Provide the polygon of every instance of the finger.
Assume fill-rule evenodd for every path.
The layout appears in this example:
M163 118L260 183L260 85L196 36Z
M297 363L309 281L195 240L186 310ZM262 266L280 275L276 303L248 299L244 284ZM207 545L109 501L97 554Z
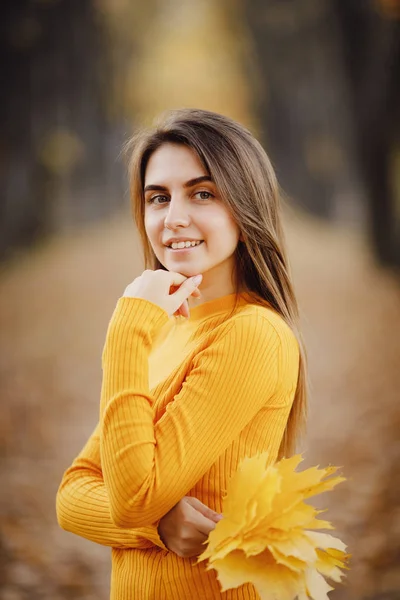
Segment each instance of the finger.
M200 533L206 536L208 536L210 532L214 529L216 525L215 521L212 520L204 516L204 515L189 504L190 513L189 517L191 525Z
M188 280L188 277L185 276L180 273L172 271L168 271L160 270L160 272L162 272L164 277L169 281L170 287L170 288L174 286L179 289L184 282Z
M211 508L204 504L198 499L194 497L188 496L190 497L186 497L186 501L194 508L204 516L209 519L215 521L213 522L217 522L222 519L222 515L211 509Z
M193 508L193 513L191 517L192 521L192 526L201 534L207 537L211 531L215 528L216 524L214 520L209 519Z
M190 317L189 316L189 309L187 300L185 300L178 310L181 315L186 318Z
M201 297L201 293L197 286L193 291L191 295L198 298ZM173 285L171 286L170 287L169 294L171 295L176 292L179 288L181 286Z
M183 301L185 302L175 311L174 315L177 316L181 315L186 317L190 317L188 303L187 301ZM201 297L201 293L197 290L197 294L193 293L192 296L196 296L197 298ZM181 308L185 306L186 306L187 310L184 307L183 309Z
M180 286L178 290L170 296L179 307L193 292L198 286L201 283L202 275L196 275L195 277L191 277L185 280Z
M190 316L188 303L186 299L179 308L175 311L174 315L177 316L183 316L187 318ZM199 298L201 297L201 293L199 289L196 287L193 291L191 295L194 297ZM179 289L179 286L173 285L171 286L170 287L170 295L171 295Z
M193 291L191 295L198 298L201 297L201 293L197 286ZM170 295L177 291L178 290L180 286L176 285L171 285L169 291Z

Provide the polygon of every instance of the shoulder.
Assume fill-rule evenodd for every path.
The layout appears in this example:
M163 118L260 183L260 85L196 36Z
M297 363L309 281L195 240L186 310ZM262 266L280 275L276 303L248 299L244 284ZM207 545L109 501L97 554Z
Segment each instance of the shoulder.
M270 368L276 366L278 377L285 385L295 386L297 381L300 355L300 347L296 335L282 317L271 308L254 304L248 304L232 319L234 331L240 332L241 339L246 340L242 347L242 351L252 356L254 360L264 365L268 364Z
M294 360L298 360L299 347L298 342L294 333L281 316L277 314L274 310L267 307L255 304L246 304L239 307L232 316L215 328L209 339L209 343L218 342L227 346L233 346L237 352L251 352L251 354L274 350L285 355L291 354Z
M281 343L288 344L293 343L297 346L297 340L293 331L281 316L271 308L255 304L246 304L240 308L230 321L235 328L246 330L254 335L267 336L272 336L280 340Z
M261 356L269 361L274 360L278 361L281 373L297 371L300 357L300 348L298 340L292 329L276 311L269 307L256 304L246 304L231 318L232 334L236 334L242 341L242 351Z
M296 337L284 320L273 310L263 306L250 304L238 308L234 314L208 334L202 347L194 357L194 366L204 367L204 364L213 365L218 364L222 370L229 370L233 377L240 375L241 381L245 373L250 373L260 381L270 384L272 380L276 382L277 389L293 390L297 381L299 362L299 346Z

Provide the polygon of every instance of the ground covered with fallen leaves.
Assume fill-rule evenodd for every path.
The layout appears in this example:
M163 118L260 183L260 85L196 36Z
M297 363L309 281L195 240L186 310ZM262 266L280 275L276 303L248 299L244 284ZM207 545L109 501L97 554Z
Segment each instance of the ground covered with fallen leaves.
M101 377L100 360L107 324L118 296L141 269L140 252L128 214L85 231L47 242L5 265L0 275L0 365L1 399L0 415L1 441L0 468L2 491L0 502L0 597L5 600L65 599L104 600L109 597L110 551L60 530L55 518L55 496L63 471L79 451L97 421ZM400 596L400 579L398 567L400 518L397 497L400 481L398 435L400 420L398 393L400 386L400 291L397 277L375 265L362 237L356 232L330 226L296 213L287 218L287 233L294 274L303 313L303 326L309 357L312 388L309 425L305 456L307 464L341 464L348 481L320 499L321 505L331 507L325 517L337 524L336 534L346 542L353 557L347 583L330 596L335 600L394 600Z

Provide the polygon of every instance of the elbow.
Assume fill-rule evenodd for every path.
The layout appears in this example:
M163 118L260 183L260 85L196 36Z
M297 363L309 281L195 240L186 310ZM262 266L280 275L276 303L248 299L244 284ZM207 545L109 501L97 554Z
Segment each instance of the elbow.
M60 528L70 533L72 532L69 521L62 515L60 516L59 512L58 514L57 512L57 521Z
M79 526L79 513L76 508L76 498L74 495L73 487L69 479L63 479L56 495L56 516L57 522L60 528L70 533L78 534Z
M56 501L56 516L58 524L60 528L66 531L71 532L71 521L69 517L69 513L68 506L66 505L64 496L61 489L57 492Z

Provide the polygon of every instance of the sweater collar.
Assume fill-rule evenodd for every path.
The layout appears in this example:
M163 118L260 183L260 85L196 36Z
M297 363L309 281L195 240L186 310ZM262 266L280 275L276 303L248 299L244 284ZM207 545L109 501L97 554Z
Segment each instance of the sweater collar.
M255 297L246 292L242 292L237 297L236 293L229 294L203 303L190 309L190 314L189 321L197 321L222 313L226 313L232 311L235 307L237 302L237 306L242 306L251 303L256 303Z

